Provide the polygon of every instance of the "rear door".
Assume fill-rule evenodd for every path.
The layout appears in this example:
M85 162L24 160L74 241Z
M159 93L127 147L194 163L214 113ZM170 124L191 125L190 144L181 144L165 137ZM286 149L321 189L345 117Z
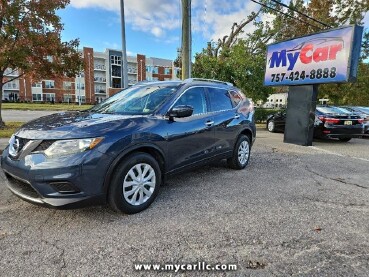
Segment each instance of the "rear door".
M242 118L242 114L238 113L235 107L237 104L235 102L237 98L233 97L231 93L236 93L235 91L231 92L226 89L222 88L212 87L207 87L207 92L210 110L210 111L213 116L214 123L215 149L214 155L219 155L228 152L232 151L236 139L239 132L240 125Z

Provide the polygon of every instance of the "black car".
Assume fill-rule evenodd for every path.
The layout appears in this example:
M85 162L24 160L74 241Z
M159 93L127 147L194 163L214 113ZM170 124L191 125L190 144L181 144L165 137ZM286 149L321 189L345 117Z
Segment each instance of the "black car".
M364 133L367 135L369 135L369 107L353 106L342 106L344 107L339 107L361 116L363 118L364 122L363 121L364 127Z
M342 141L346 142L355 137L361 137L364 131L363 122L363 118L356 114L334 106L317 106L315 114L314 131L314 138L336 138ZM268 131L273 132L279 131L283 132L285 128L286 116L286 111L282 110L268 117L266 126L267 126Z
M23 125L12 137L9 145L3 152L1 165L8 180L8 187L15 194L25 200L33 203L55 207L76 207L85 204L99 204L108 202L113 209L127 213L137 213L148 207L154 200L164 179L169 175L216 160L226 159L231 168L242 169L247 166L250 156L251 147L255 139L254 111L252 103L235 87L227 83L211 80L190 79L185 81L157 82L137 85L122 91L87 111L62 113L40 118Z

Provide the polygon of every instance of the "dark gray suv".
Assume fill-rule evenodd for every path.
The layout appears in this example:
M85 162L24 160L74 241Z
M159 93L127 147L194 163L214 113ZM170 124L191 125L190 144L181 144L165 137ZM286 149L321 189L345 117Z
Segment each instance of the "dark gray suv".
M248 163L252 144L255 138L254 110L252 103L236 88L230 84L213 80L189 79L184 81L156 82L137 85L124 90L87 111L60 113L34 120L21 127L12 137L9 145L3 152L1 165L7 177L9 189L22 199L37 204L63 208L92 204L109 203L113 209L127 213L134 213L142 211L152 203L158 193L160 185L167 176L216 160L227 159L229 166L235 169L244 169Z

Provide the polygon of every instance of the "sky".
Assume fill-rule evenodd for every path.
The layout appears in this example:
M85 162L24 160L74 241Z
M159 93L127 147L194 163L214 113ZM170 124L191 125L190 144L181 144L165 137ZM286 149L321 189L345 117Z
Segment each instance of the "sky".
M124 0L125 6L126 34L126 46L128 55L144 54L148 57L164 58L174 60L177 55L177 50L181 45L181 0ZM107 48L120 49L122 44L121 35L120 10L120 0L72 0L67 8L58 12L64 24L64 30L62 34L62 40L80 39L80 47L93 47L95 51L103 51ZM241 23L250 13L259 9L259 5L251 1L245 0L234 0L230 1L220 0L192 0L192 54L199 52L206 47L208 41L216 41L229 33L234 22ZM252 24L245 29L245 33L252 31ZM369 26L369 13L365 18L366 26ZM270 16L264 15L262 20L271 20Z

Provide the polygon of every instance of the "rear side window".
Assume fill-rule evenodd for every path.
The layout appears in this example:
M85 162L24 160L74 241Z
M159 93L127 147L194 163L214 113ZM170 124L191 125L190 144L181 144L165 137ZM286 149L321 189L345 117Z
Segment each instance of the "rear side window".
M234 107L238 106L238 105L242 100L243 99L241 95L235 91L229 91L229 92L233 106Z
M233 104L230 95L228 91L224 89L212 88L206 88L208 89L210 105L210 110L213 112L225 110L233 109Z

